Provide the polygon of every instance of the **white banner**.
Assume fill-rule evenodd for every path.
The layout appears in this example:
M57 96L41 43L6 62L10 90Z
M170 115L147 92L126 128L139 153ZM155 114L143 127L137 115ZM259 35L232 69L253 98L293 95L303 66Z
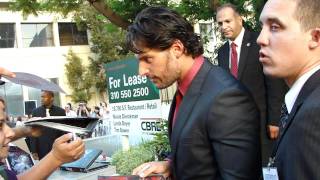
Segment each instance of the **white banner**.
M140 101L129 102L115 103L110 104L111 113L111 117L113 122L112 133L124 135L131 135L135 134L136 135L141 134L144 132L150 133L160 131L160 129L157 125L158 121L160 121L162 116L161 115L161 103L160 98L156 100L152 100Z

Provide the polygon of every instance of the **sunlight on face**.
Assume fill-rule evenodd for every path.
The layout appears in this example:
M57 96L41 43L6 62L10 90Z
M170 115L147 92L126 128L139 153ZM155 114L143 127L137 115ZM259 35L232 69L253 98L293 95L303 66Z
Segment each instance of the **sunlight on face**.
M0 159L3 159L7 157L8 155L8 151L9 149L8 144L11 140L11 139L14 135L14 133L12 129L6 124L5 119L6 121L5 105L1 100L0 102Z
M218 23L219 29L223 36L233 41L234 41L239 34L240 34L242 27L242 20L240 16L233 11L234 10L228 7L225 7L217 12L216 20Z
M139 74L143 76L147 76L156 86L157 88L162 89L168 87L174 83L176 81L177 81L180 76L180 70L179 63L176 59L172 54L170 48L162 51L158 50L144 48L142 53L137 56L139 60Z
M296 1L289 1L269 0L266 4L260 16L260 20L262 23L262 29L256 42L261 46L259 59L263 66L264 73L276 77L283 78L288 82L293 82L300 76L307 62L308 46L308 39L310 39L307 32L302 29L300 24L294 17L296 6Z

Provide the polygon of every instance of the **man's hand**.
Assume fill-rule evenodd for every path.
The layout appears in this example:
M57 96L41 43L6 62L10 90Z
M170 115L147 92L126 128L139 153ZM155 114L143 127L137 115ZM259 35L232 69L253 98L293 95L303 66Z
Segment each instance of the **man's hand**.
M66 134L56 139L53 145L51 152L56 159L57 160L61 162L61 164L74 161L78 159L84 154L85 150L85 146L83 142L80 138L78 138L75 140L70 142L70 141L72 138L72 134L70 133L68 134Z
M268 131L270 139L274 140L278 138L279 134L279 127L278 126L268 125Z
M19 174L18 177L19 180L24 180L35 179L39 180L46 179L60 166L64 163L73 161L80 158L84 153L85 150L83 141L80 139L78 139L74 141L68 142L72 139L72 134L70 133L62 136L56 139L53 145L51 152L48 154L43 158L28 171Z
M162 174L165 178L169 177L170 173L170 166L168 161L160 161L158 162L151 162L145 163L139 166L133 170L132 174L134 175L138 175L143 178L148 176L149 175L153 173L158 174Z
M15 77L15 74L12 72L4 68L0 67L0 77L2 75L10 77Z

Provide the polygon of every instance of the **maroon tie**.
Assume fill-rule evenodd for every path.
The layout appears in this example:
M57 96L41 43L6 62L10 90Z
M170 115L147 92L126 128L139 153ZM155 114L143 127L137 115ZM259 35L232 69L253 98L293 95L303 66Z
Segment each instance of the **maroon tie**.
M176 120L177 115L179 110L179 107L182 101L183 96L179 90L177 90L176 97L175 96L176 100L176 104L173 118L172 128L174 127Z
M238 66L237 57L238 57L236 49L237 45L233 42L231 44L231 74L236 78L237 78L238 72Z

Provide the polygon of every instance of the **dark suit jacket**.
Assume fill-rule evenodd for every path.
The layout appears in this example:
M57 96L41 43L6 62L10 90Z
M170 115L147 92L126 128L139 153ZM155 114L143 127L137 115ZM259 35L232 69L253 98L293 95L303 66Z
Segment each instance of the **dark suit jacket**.
M241 48L241 52L239 60L238 78L249 90L253 94L254 99L257 104L261 114L260 114L264 124L278 125L278 119L279 121L281 105L284 99L284 96L288 89L287 86L283 80L271 78L264 75L262 65L259 61L259 52L260 48L256 41L259 34L255 32L251 32L247 30L245 30ZM218 53L218 62L220 66L229 71L229 45L227 41L219 50Z
M66 133L56 130L49 128L44 128L43 131L43 135L37 138L30 138L29 142L30 144L30 151L33 153L37 153L39 157L39 159L41 159L47 154L51 151L53 143L54 143L55 139ZM49 111L51 116L65 116L65 110L57 106L53 105L50 109ZM32 116L35 117L45 117L46 115L46 109L44 106L40 106L32 111Z
M221 68L213 65L209 62L205 61L200 70L193 80L182 101L176 119L175 125L172 131L172 120L175 107L175 101L172 102L169 118L169 132L171 148L172 172L177 180L219 180L221 179L234 180L244 179L249 180L257 180L260 173L260 152L259 131L258 112L253 100L245 88L238 83L230 74Z
M272 143L269 139L267 131L267 125L274 125L278 126L278 122L280 115L281 105L284 99L285 93L287 92L288 88L284 81L279 79L275 79L264 75L262 65L259 61L259 53L260 47L256 42L258 35L258 33L245 30L241 48L241 52L239 60L238 71L238 77L239 81L243 83L249 90L253 97L258 107L260 112L261 130L261 136L263 147L263 161L265 164L268 158L271 153ZM227 42L218 50L218 62L220 66L229 71L229 43Z
M319 99L320 95L320 70L319 70L309 78L302 88L289 115L288 121L283 133L278 142L276 154L275 164L278 169L279 177L280 180L320 180L320 107L320 103Z

